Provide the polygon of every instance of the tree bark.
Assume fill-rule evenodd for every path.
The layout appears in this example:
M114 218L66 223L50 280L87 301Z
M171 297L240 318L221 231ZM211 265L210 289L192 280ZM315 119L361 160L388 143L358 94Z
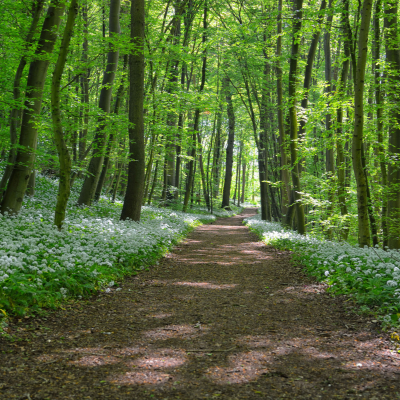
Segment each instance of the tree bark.
M30 66L27 83L28 89L25 98L25 107L23 112L19 144L20 148L17 152L16 161L10 177L8 185L1 203L0 210L3 215L6 211L12 214L18 213L21 207L33 166L37 145L37 141L38 131L36 121L40 113L44 86L48 68L50 61L50 56L53 51L59 27L65 6L65 2L61 0L53 0L48 9L43 25L37 48L35 52L34 58Z
M365 71L368 46L367 47L369 27L371 18L372 4L372 0L364 0L361 13L361 19L360 30L358 40L358 50L356 66L355 81L354 106L354 127L352 145L353 168L357 186L358 229L358 240L360 247L370 246L371 238L369 223L368 207L367 184L365 173L363 167L362 157L363 137L364 116L363 97L364 91Z
M290 196L290 179L288 167L288 160L286 146L286 137L284 121L284 112L283 95L282 80L283 72L280 59L282 54L282 0L278 0L277 36L277 52L276 50L277 58L276 68L277 82L277 107L278 125L280 141L281 165L281 174L282 186L281 193L282 197L281 201L282 207L282 213L286 215Z
M235 132L235 118L232 100L232 95L229 86L229 78L224 78L223 83L223 90L226 96L227 109L228 123L228 138L226 150L225 175L223 190L222 204L221 207L223 208L230 209L230 194L232 179L233 155Z
M96 189L95 194L94 200L97 201L100 199L101 192L105 181L107 172L109 168L111 151L114 145L115 139L115 134L116 133L112 132L109 138L102 168L101 172ZM125 89L124 86L124 80L119 87L116 95L114 109L113 114L118 116L123 94ZM124 57L124 63L123 70L125 70L128 64L128 57L126 54Z
M129 132L129 160L128 183L121 216L122 220L130 219L136 221L140 221L142 203L144 188L145 160L144 131L143 109L144 95L144 44L145 36L144 32L145 24L145 0L132 0L131 5L131 39L137 50L137 51L129 56L130 83L129 96L129 119L130 123Z
M303 0L294 0L295 11L295 17L293 25L293 32L292 47L290 59L289 82L289 96L290 106L289 110L290 124L290 144L291 158L292 178L294 191L294 195L297 219L297 229L300 234L305 234L306 230L305 225L305 221L304 208L302 202L297 150L298 132L296 105L296 92L297 70L300 42L300 34L302 23L302 10Z
M90 206L94 197L104 160L104 155L107 135L106 130L106 115L110 113L112 90L118 65L119 51L115 49L114 45L110 43L110 49L107 56L107 63L103 78L99 101L99 107L103 114L99 117L98 124L93 142L93 149L92 156L88 168L88 172L83 184L77 204ZM121 0L111 0L110 5L109 28L109 36L115 38L120 32L120 26L119 21Z
M372 49L374 66L375 99L376 107L376 126L378 145L378 153L383 191L381 212L382 214L381 222L382 232L382 243L384 249L388 246L387 214L387 171L385 159L383 140L383 102L381 90L381 80L380 73L381 75L380 62L380 48L381 42L380 37L381 33L380 24L381 0L377 0L375 4L375 10L373 20L374 36Z
M389 68L388 75L388 91L387 95L389 112L391 124L389 131L389 144L388 151L391 161L389 162L387 179L388 189L387 217L388 239L388 246L392 249L400 249L400 169L398 163L393 160L399 160L400 152L400 111L398 111L398 105L400 101L400 96L398 92L398 88L400 81L400 54L398 40L398 23L397 19L398 11L398 6L396 1L385 3L384 16L386 44L386 58Z
M16 158L16 145L18 141L18 127L20 111L20 107L16 106L12 107L10 114L10 148L7 160L7 164L0 183L0 202L1 200L13 169ZM33 13L32 21L25 40L25 49L32 45L34 34L37 28L41 14L42 13L45 1L43 0L37 0L35 6ZM21 95L21 91L20 87L22 75L25 67L27 63L27 59L26 55L23 55L17 68L13 84L13 99L15 105L19 100Z
M63 35L58 57L53 74L51 92L51 109L54 137L58 153L60 165L59 185L55 210L54 224L61 230L65 215L68 201L70 194L70 178L72 163L70 153L63 133L62 118L61 114L60 89L61 81L64 70L69 47L78 10L77 0L71 0L69 8L67 20Z

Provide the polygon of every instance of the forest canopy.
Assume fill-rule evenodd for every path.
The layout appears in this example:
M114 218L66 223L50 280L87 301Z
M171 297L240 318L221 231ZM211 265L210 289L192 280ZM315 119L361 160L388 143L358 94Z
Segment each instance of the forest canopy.
M121 219L139 221L143 204L159 204L188 210L189 203L202 202L210 211L222 207L230 209L230 198L239 204L247 200L260 201L262 220L280 222L302 234L309 232L328 239L344 240L364 246L400 249L400 216L399 161L400 144L399 79L400 61L397 1L309 0L278 1L262 0L235 1L195 0L154 1L134 0L30 0L22 2L0 0L2 16L0 27L0 122L2 179L0 183L1 202L0 210L3 215L18 215L27 195L34 195L36 174L47 175L58 180L58 194L54 212L54 224L62 230L72 186L80 193L74 204L88 208L105 196L112 200L123 199Z

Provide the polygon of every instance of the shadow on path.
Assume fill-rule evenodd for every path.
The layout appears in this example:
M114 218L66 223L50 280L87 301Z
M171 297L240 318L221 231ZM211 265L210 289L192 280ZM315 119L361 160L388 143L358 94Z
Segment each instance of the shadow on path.
M400 398L400 378L399 355L392 350L386 338L381 338L372 323L349 312L342 298L333 299L325 293L324 286L305 277L300 268L291 263L290 253L278 251L263 244L242 225L243 218L256 212L248 208L242 215L199 227L178 247L151 270L124 282L122 290L114 290L67 310L54 313L46 320L21 323L18 334L22 341L14 343L0 341L0 399L301 399L393 399Z

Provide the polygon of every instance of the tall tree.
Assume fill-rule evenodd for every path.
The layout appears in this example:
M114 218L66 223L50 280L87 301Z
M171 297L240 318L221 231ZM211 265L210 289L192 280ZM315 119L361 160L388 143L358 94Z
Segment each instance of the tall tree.
M400 54L398 36L398 1L390 0L385 3L384 9L384 13L386 52L386 57L389 69L388 74L389 85L388 86L388 94L390 119L389 136L389 146L388 150L390 161L388 165L388 204L387 208L388 218L388 246L392 249L400 249L400 236L399 232L400 226L400 169L397 161L400 155L400 112L398 108L400 97L398 87L400 80Z
M88 172L83 184L77 204L80 205L90 205L94 197L104 160L104 156L107 136L106 130L107 124L107 114L110 114L112 90L118 65L119 52L116 48L115 43L111 42L107 58L107 64L104 72L99 101L99 107L103 114L99 118L98 125L93 143L93 153L88 168ZM120 25L119 20L120 16L121 0L110 0L109 30L109 36L114 42L120 32Z
M297 229L300 234L306 234L304 208L302 203L298 159L297 143L298 139L298 129L296 105L297 67L300 54L299 50L301 37L302 15L303 0L294 0L293 5L294 17L292 39L292 46L290 59L289 82L289 98L290 104L289 108L290 128L290 148L292 176L297 219Z
M25 96L25 104L23 112L19 144L15 163L9 181L8 185L0 206L1 213L9 212L14 215L20 210L33 167L37 146L38 126L37 122L41 109L44 88L48 67L50 63L50 57L53 51L65 6L64 0L52 0L48 8L41 32L37 48L33 59L30 65L27 83L27 90Z
M63 132L60 99L60 86L70 43L75 21L78 11L78 7L77 0L71 0L68 12L68 16L60 48L58 57L53 74L52 80L51 97L51 110L55 143L57 148L60 164L60 169L59 186L55 211L54 224L61 230L62 224L65 218L65 214L70 192L71 157Z
M144 0L131 0L131 40L135 50L129 57L129 78L130 82L129 95L129 119L130 123L129 130L129 154L128 183L121 215L122 220L130 219L136 221L140 221L142 203L144 188L145 160L144 129L143 111L144 93L144 75L145 67L144 63L145 17L145 4Z
M372 7L372 0L364 0L361 12L361 22L359 30L357 49L357 56L354 87L355 85L354 100L354 127L352 145L353 168L357 186L358 231L358 241L360 246L370 245L371 237L369 222L367 184L366 175L363 166L363 141L364 119L364 104L363 100L365 77L365 71L367 58L368 46L367 46Z

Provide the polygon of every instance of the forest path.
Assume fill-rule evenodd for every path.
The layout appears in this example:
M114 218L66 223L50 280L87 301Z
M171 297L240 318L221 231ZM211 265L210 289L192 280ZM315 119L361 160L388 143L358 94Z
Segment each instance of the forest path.
M360 399L400 399L399 355L391 350L390 343L380 337L373 324L347 311L344 300L326 295L323 286L304 276L299 267L292 264L290 253L276 250L261 243L242 223L243 218L255 213L255 209L247 209L239 216L218 220L212 224L199 227L154 268L124 282L121 290L114 289L68 309L51 314L47 319L24 321L14 326L21 341L12 344L0 339L0 399L214 399Z

